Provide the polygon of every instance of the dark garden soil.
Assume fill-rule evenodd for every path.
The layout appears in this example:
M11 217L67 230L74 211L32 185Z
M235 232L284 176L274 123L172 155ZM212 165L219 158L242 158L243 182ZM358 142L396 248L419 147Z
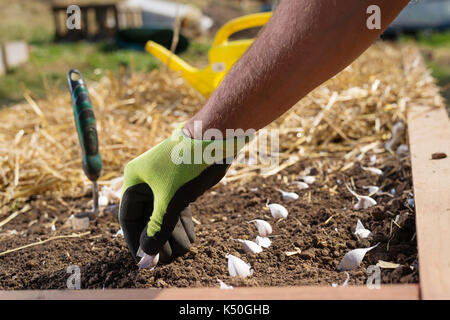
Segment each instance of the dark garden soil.
M409 160L384 154L383 164L375 165L385 173L379 176L363 171L359 162L345 172L329 169L344 161L340 159L304 160L268 178L256 177L242 185L220 184L206 193L191 206L193 215L201 224L196 224L196 240L190 252L169 264L157 266L153 271L139 270L128 252L123 237L114 237L119 227L110 208L89 228L90 234L77 238L55 239L42 244L0 256L0 289L64 289L69 275L66 270L71 264L81 267L81 288L210 287L218 287L217 278L232 286L278 286L343 284L346 274L335 270L345 253L352 249L368 247L380 242L379 246L367 253L360 267L350 272L349 284L365 284L368 278L367 267L381 260L401 264L396 269L381 269L382 283L405 283L418 282L414 211L407 202L411 197L412 184ZM56 200L52 198L39 197L30 200L31 210L18 216L0 229L0 252L63 234L70 234L75 231L61 228L69 216L89 207L89 196L84 198ZM256 255L244 254L242 244L232 239L255 239L257 231L254 225L246 222L256 218L268 220L273 228L271 247ZM344 183L350 183L352 178L358 194L368 194L362 187L370 185L383 186L384 194L373 196L379 204L366 210L354 210L355 198L347 190ZM254 270L253 276L245 279L233 278L228 275L226 253L235 255L250 263ZM318 180L306 190L298 190L290 182L298 179L299 174L309 166ZM288 219L274 220L265 205L267 200L282 204L289 210ZM373 235L361 241L353 234L358 218ZM282 201L279 188L299 192L300 198L291 202ZM300 248L301 253L289 256L285 253ZM56 231L51 231L51 225L56 217ZM17 209L0 216L1 221Z

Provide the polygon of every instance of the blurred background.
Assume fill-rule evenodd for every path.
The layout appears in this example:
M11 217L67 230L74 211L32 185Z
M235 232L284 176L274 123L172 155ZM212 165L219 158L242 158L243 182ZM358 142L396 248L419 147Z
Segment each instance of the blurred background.
M87 79L98 80L109 72L116 73L123 69L131 68L137 71L148 71L161 65L152 56L144 51L145 40L152 39L168 48L172 46L173 28L179 26L180 33L175 52L183 59L197 67L204 67L207 63L207 52L211 45L213 36L222 25L231 19L246 14L271 10L277 1L239 0L195 0L191 1L137 0L102 0L92 1L78 0L74 2L82 9L81 30L66 30L67 6L75 3L66 1L40 0L0 0L0 108L22 102L24 89L28 89L37 98L43 98L48 90L67 89L66 75L69 68L78 68ZM424 1L413 1L392 24L382 37L382 41L395 41L399 42L414 41L418 44L449 105L450 97L450 0L428 0ZM253 37L258 30L246 31L234 37Z

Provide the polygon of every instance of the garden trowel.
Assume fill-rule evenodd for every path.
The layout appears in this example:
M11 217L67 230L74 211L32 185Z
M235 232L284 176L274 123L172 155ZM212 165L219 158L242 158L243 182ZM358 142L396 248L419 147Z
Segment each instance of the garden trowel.
M89 212L82 212L74 216L77 218L83 218L87 217L91 220L95 219L98 215L99 211L98 198L98 187L97 180L100 175L102 167L102 159L99 152L99 146L96 126L96 122L89 94L84 80L80 72L75 69L71 69L68 73L68 81L71 94L71 98L77 132L82 152L82 164L83 170L86 175L93 183L93 209Z

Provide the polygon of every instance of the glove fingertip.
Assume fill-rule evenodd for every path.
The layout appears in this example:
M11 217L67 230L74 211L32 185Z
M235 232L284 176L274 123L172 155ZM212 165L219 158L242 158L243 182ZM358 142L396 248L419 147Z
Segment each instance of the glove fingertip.
M157 254L166 241L162 241L161 237L162 236L158 233L153 236L148 236L147 233L147 227L146 227L142 230L140 238L140 245L143 251L149 255L153 255Z

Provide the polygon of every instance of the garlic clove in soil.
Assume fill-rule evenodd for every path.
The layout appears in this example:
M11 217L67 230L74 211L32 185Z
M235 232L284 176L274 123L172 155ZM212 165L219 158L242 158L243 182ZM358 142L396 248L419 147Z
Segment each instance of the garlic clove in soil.
M123 183L123 177L119 177L111 180L109 185L103 186L100 192L99 199L99 206L107 206L109 203L116 202L120 201L121 191L121 190Z
M241 242L243 244L244 250L246 253L250 254L254 254L259 253L263 251L262 247L258 244L252 241L248 240L242 240L238 239L237 241Z
M358 219L356 227L354 234L361 238L362 239L364 239L371 235L371 231L365 228L364 227L361 221Z
M270 210L271 214L273 218L277 219L284 218L284 219L287 218L288 214L288 213L287 209L283 206L279 204L273 203L271 204L270 205L268 201L266 205Z
M267 222L263 220L257 219L249 221L249 223L254 222L258 230L258 232L261 237L265 237L272 233L272 229L271 225Z
M288 201L290 201L295 200L299 198L299 195L297 193L293 192L287 192L280 189L277 190L282 194L282 196L283 200Z
M305 175L306 176L302 176L298 179L302 180L309 185L314 183L316 180L317 179L313 176Z
M230 276L235 277L239 276L244 278L253 274L254 270L250 268L252 267L248 264L239 258L233 255L227 253L226 257L228 260L228 268Z
M361 166L361 168L365 171L367 171L373 174L380 175L384 174L382 173L384 172L380 169L373 167L367 167Z
M409 149L407 145L403 144L402 144L397 148L396 153L398 155L402 155L408 153Z
M152 270L155 267L159 260L159 253L155 255L149 255L145 253L144 252L144 256L141 259L138 264L139 269L148 269Z
M145 269L149 268L151 270L155 267L159 260L159 253L155 255L149 255L144 252L140 246L135 256L141 257L141 259L138 264L139 269Z
M123 235L124 237L123 230L121 227L113 237L115 238L119 236L120 234L123 238Z
M220 289L233 289L233 286L229 285L231 286L225 284L224 282L219 279L217 279L220 285Z
M139 246L138 250L136 254L137 257L142 257L140 258L144 257L144 253L145 254L141 247Z
M271 244L271 240L267 237L263 237L257 236L255 242L259 245L264 248L269 248Z
M369 194L368 196L371 196L377 193L380 189L379 187L375 186L363 186L363 188L368 190Z
M294 181L290 184L293 184L297 186L299 190L300 189L301 190L309 188L308 184L302 181Z
M352 270L360 266L361 263L366 253L379 245L379 243L374 246L367 248L361 248L355 249L350 251L345 254L337 268L338 271L347 271Z
M360 198L357 203L354 207L357 210L370 208L378 203L372 198L368 196L360 196Z
M374 199L368 196L363 196L358 194L349 187L348 184L345 184L350 193L356 197L358 201L357 204L355 204L354 208L357 209L355 210L366 209L373 206L374 205L378 204L377 203Z

